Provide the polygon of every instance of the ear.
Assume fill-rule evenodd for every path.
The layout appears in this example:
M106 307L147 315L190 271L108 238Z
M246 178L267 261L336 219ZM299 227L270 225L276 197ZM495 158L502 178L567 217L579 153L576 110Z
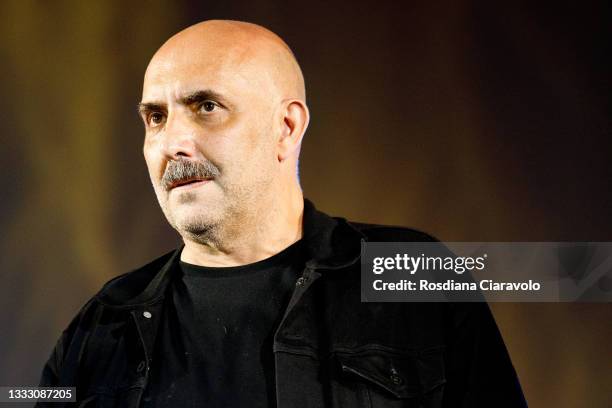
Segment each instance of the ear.
M309 112L307 106L303 101L296 99L285 101L282 116L281 134L278 143L277 157L280 162L284 161L300 148L301 142L309 122Z

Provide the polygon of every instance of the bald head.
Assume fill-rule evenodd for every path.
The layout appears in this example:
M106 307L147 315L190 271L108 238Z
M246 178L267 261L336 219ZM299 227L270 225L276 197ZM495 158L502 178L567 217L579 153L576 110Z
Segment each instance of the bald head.
M303 75L294 55L287 44L278 36L266 28L251 23L228 20L209 20L191 26L171 37L156 53L149 64L145 78L145 83L150 75L155 75L159 70L164 71L180 64L190 65L196 70L199 61L233 71L254 85L259 85L280 99L299 99L305 102L305 88Z

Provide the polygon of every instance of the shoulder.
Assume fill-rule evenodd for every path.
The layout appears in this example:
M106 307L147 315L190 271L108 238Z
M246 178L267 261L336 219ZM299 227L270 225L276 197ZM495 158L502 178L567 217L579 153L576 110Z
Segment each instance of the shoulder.
M385 242L438 242L439 240L429 234L419 230L407 227L389 225L373 224L350 221L348 221L349 225L356 229L364 235L368 241Z

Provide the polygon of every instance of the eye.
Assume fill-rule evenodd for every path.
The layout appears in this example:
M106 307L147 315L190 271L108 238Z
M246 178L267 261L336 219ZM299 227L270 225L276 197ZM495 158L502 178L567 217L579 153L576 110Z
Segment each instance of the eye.
M163 113L159 112L152 112L147 116L147 121L150 126L155 127L161 125L164 121L165 117Z
M207 100L209 101L204 101L200 106L200 111L209 112L211 112L216 109L219 105L217 103Z

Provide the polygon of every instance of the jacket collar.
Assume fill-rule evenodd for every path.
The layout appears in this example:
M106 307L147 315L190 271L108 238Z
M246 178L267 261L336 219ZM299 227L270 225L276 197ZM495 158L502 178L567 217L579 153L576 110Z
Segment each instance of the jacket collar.
M314 270L330 270L342 268L354 263L360 258L361 241L365 240L365 236L344 219L337 217L332 217L316 209L313 203L306 198L304 202L303 225L303 238L306 242L308 254L307 268ZM118 277L107 283L96 296L97 300L107 306L118 308L130 308L152 304L162 300L171 279L177 269L183 245L175 250L132 272Z
M365 236L343 218L332 217L316 209L313 203L305 198L304 203L303 228L303 238L306 242L309 260L306 265L312 269L338 269L349 265L359 260L361 248L361 240L365 240Z

